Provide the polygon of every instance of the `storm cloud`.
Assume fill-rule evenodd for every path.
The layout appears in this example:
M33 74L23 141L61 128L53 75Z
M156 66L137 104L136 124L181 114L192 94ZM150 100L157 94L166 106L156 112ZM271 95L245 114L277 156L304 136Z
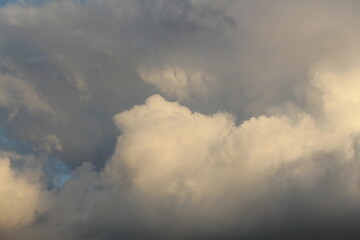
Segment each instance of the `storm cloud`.
M36 239L74 240L153 239L358 239L360 218L360 91L359 2L350 0L287 1L283 0L100 0L36 0L30 1L0 1L0 238L5 240Z

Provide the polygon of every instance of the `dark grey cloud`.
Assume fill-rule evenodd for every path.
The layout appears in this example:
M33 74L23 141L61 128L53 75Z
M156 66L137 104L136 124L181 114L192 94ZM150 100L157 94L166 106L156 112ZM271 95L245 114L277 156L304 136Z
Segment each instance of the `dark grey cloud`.
M1 32L2 30L1 46L4 72L20 75L33 84L46 101L55 111L54 119L48 119L43 122L37 119L33 121L27 117L12 120L14 134L25 141L30 140L29 135L45 134L47 132L57 135L65 145L61 156L70 164L74 163L77 165L84 161L90 161L101 165L111 153L115 139L111 116L135 104L139 104L155 90L140 80L137 71L142 62L154 64L170 61L170 57L182 51L186 62L187 54L198 47L203 48L190 55L200 55L217 45L211 38L221 38L218 33L221 26L233 25L234 21L219 10L215 11L208 7L195 6L188 1L108 1L102 2L88 1L81 4L69 1L58 1L34 7L11 5L2 9ZM19 125L24 126L19 130Z
M359 221L359 110L359 26L358 1L317 1L189 0L84 0L61 0L57 1L10 3L0 7L0 210L0 239L92 239L96 240L119 239L299 239L307 238L356 239L360 236L356 228Z

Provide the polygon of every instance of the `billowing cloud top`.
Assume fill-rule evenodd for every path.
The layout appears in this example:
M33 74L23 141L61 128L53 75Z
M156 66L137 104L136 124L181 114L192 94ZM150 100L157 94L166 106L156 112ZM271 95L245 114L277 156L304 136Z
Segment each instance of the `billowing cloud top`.
M286 1L282 0L122 0L52 0L32 1L0 0L0 240L38 239L72 240L153 239L359 239L358 231L360 204L360 93L359 2L351 0Z

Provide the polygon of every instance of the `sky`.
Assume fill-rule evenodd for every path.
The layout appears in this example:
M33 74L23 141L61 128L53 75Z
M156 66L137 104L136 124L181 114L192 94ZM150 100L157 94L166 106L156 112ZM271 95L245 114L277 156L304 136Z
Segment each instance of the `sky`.
M360 205L360 2L352 0L54 0L0 0L0 240L57 240L228 239L359 239Z

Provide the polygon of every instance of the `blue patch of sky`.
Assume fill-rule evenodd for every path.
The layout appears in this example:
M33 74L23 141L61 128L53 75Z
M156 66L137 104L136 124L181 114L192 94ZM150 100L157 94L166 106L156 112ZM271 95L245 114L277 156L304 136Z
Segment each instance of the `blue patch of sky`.
M12 3L17 3L34 4L41 4L45 2L51 1L53 0L0 0L0 6L4 6Z
M9 141L6 136L3 129L0 128L0 142L1 146L3 143L4 145L9 144Z
M0 0L0 7L7 6L5 5L16 3L23 3L31 5L39 5L47 2L56 1L63 1L61 0ZM87 0L72 0L76 3L83 3Z
M52 188L60 189L63 187L66 182L72 178L70 169L69 169L63 161L58 158L54 157L48 159L48 162L45 167L44 171L47 176L48 180L48 189L54 189Z
M63 161L58 158L54 157L49 157L44 167L44 171L47 179L48 179L48 188L51 189L55 188L58 189L62 188L67 181L72 178L70 169L66 165ZM0 150L13 152L24 155L26 154L33 153L33 151L30 144L11 140L9 140L4 129L0 126ZM23 164L22 160L17 161L13 162L17 168L21 168Z
M30 145L30 144L12 140L9 140L6 134L6 132L1 126L0 129L0 150L7 151L15 152L19 154L27 154L32 152L32 148Z
M17 0L0 0L0 7L3 6L8 5L6 4L15 3L19 1Z

